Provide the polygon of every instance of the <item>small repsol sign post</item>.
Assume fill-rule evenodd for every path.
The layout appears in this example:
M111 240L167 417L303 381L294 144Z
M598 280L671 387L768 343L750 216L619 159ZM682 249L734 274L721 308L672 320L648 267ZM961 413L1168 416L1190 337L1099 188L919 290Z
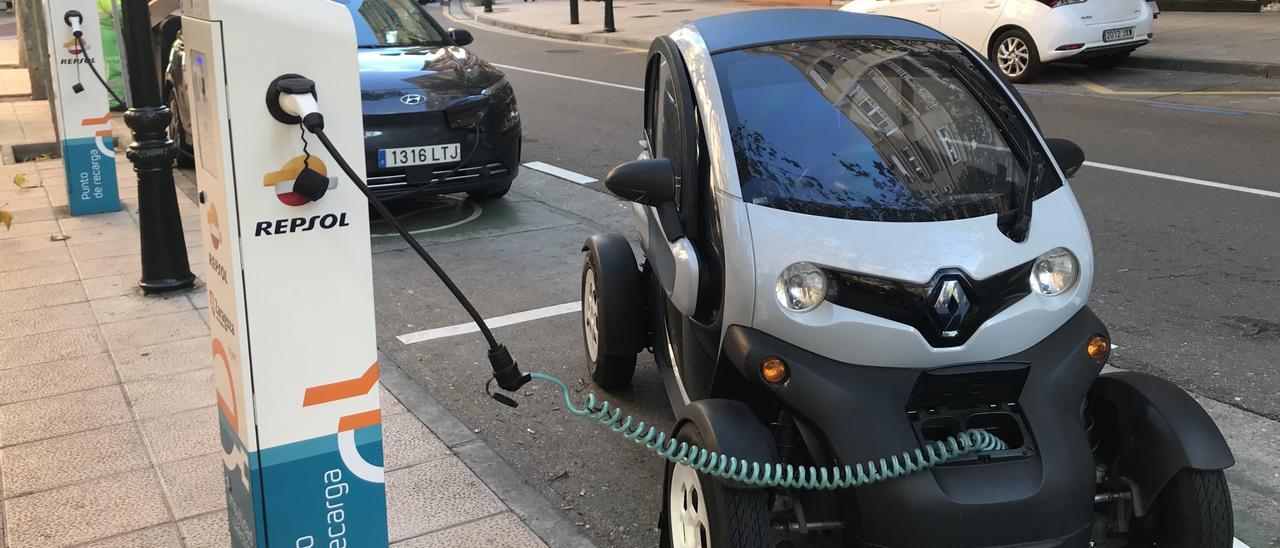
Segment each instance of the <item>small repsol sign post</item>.
M46 4L50 57L55 98L55 108L68 193L68 207L71 215L81 215L120 210L120 204L107 89L94 77L88 63L92 63L101 74L106 74L97 6L94 0L48 0ZM66 13L73 10L81 14L83 34L78 41L64 20Z

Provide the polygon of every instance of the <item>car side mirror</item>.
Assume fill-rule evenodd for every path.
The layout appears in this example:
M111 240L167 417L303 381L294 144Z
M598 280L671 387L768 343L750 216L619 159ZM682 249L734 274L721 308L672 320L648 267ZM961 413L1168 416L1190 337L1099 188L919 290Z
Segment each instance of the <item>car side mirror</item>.
M1083 150L1075 143L1069 140L1065 139L1050 138L1045 140L1049 150L1067 177L1071 177L1078 171L1085 161L1085 156Z
M462 29L451 29L447 32L452 43L457 46L466 46L472 43L474 39L472 35L468 30Z
M633 160L619 165L609 172L605 179L605 186L614 194L621 198L634 202L655 207L661 204L674 201L674 188L675 176L672 162L667 158Z

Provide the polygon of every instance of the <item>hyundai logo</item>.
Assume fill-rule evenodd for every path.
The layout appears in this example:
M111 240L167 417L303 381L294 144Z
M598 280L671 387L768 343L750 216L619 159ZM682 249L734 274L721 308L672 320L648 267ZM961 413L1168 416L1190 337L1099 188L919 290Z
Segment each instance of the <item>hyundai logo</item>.
M418 94L404 94L400 99L401 102L407 105L419 105L425 102L426 98L425 96Z
M971 304L959 279L951 278L945 278L938 281L933 292L936 296L933 300L931 310L934 316L935 322L944 338L952 338L957 336L961 325L970 310Z

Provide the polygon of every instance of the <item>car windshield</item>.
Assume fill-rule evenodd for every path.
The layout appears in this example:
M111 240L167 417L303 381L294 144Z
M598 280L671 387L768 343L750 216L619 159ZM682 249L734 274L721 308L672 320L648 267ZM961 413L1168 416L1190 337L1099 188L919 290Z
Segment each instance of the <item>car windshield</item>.
M364 48L430 46L441 46L447 43L439 29L419 7L415 4L415 0L337 0L348 8L354 20L358 46Z
M744 199L749 203L807 214L861 220L915 222L960 219L1000 213L1015 208L1027 175L1027 147L1039 147L1021 116L1000 116L999 112L1016 112L958 46L930 41L891 39L813 41L762 46L716 54L715 61ZM1053 171L1038 183L1036 194L1041 196L1062 185Z

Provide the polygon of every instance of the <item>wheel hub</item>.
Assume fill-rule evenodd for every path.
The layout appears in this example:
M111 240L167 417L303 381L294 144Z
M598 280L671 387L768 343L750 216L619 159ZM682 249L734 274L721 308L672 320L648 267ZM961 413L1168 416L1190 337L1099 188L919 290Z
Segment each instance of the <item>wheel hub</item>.
M1029 48L1019 37L1009 37L1000 44L997 51L997 62L1000 68L1007 76L1014 77L1022 74L1029 64Z
M711 546L710 525L703 491L697 474L692 468L677 464L673 470L670 489L668 495L668 515L670 519L670 534L673 548L707 548Z
M597 359L598 347L598 310L596 288L593 269L588 268L584 274L583 299L582 308L584 336L587 351L590 362L594 365Z

